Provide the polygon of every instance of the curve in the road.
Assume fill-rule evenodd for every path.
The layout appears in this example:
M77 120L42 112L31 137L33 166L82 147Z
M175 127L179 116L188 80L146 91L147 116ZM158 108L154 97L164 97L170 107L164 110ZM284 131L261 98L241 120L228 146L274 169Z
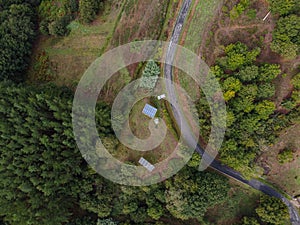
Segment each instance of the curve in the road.
M250 180L245 179L240 173L222 164L218 160L213 160L210 167L224 174L256 189L270 196L278 198L282 200L287 206L290 214L290 218L292 225L300 225L300 219L299 215L297 211L288 199L271 187L259 181L254 179ZM176 45L178 44L180 36L181 35L183 26L189 12L193 0L185 0L182 6L176 21L175 27L172 34L170 44L167 51L166 58L168 62L173 62L176 50ZM171 106L172 112L177 124L187 124L181 112L176 111L174 107ZM172 70L172 66L169 64L165 64L164 72L164 76L168 79L173 81ZM167 85L167 91L170 98L176 98L175 90L171 85ZM204 152L203 148L197 143L196 151L202 156ZM193 137L190 138L193 139Z

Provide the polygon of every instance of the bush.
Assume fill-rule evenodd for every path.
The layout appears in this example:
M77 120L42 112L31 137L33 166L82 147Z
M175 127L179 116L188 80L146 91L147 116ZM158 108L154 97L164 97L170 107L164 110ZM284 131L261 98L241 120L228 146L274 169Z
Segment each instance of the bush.
M233 8L230 12L230 19L233 20L237 19L249 6L250 4L250 0L241 0L240 3L239 3L233 7Z
M27 4L13 4L6 8L0 10L0 44L1 48L0 55L0 80L5 79L11 79L19 81L23 79L22 75L27 68L28 67L29 57L31 53L32 44L36 35L35 31L34 16L34 8Z
M43 35L47 35L51 34L49 32L49 27L48 29L49 23L50 22L46 20L42 20L39 25L39 29L40 31Z
M279 153L277 158L278 158L279 163L283 164L286 163L293 161L293 153L291 149L284 149Z
M70 31L67 27L71 20L71 17L69 16L65 16L49 24L49 34L57 36L64 36L68 35Z
M300 48L300 17L296 15L290 15L285 17L281 17L278 21L276 25L276 27L273 33L273 41L271 45L271 49L276 52L289 59L293 59L294 58L299 54Z
M93 21L95 19L98 12L101 6L101 1L99 0L80 0L79 4L79 8L80 20L82 23L89 23Z
M38 9L40 22L40 30L42 34L47 35L64 36L66 35L70 32L67 28L68 24L75 18L78 11L78 1L76 0L60 0L59 3L57 1L47 0L43 0L40 5Z
M116 225L119 224L111 219L101 219L103 220L98 219L97 225Z

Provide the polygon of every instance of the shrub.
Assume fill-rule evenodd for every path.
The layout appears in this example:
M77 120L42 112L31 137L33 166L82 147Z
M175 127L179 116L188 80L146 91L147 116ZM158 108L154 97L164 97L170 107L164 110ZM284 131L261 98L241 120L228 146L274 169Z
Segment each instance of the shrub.
M283 149L278 155L277 157L279 162L279 163L283 164L289 162L291 162L293 159L293 153L291 149Z
M57 36L64 36L68 35L70 31L67 27L71 19L70 16L65 16L51 23L50 23L48 28L49 30L49 34Z
M79 8L80 20L82 23L89 23L93 21L95 19L98 12L101 6L101 1L99 0L80 0L79 4Z

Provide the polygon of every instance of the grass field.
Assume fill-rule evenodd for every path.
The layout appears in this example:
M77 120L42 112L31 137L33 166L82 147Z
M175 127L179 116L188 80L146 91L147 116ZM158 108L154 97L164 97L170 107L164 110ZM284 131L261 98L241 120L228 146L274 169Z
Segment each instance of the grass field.
M186 38L182 41L184 41L183 46L195 52L197 52L198 49L202 42L202 37L207 30L207 27L209 27L209 23L211 23L213 18L216 16L217 10L222 5L223 1L224 0L206 0L202 1L194 0L194 4L196 4L194 14L191 14L192 18L190 21L190 23L185 25L185 29L187 29L186 34Z
M283 190L292 197L300 194L300 145L299 141L300 129L300 124L296 124L282 132L275 144L271 146L260 156L259 161L260 164L269 170L265 177L266 180L272 183L277 187ZM279 163L277 156L280 150L285 148L289 148L293 151L294 159L290 162L282 164Z
M167 123L168 119L169 118L165 118L164 107L163 101L158 102L160 103L155 104L155 102L151 101L151 98L145 98L135 104L130 113L129 122L132 133L139 139L147 139L150 135L149 124L154 123L152 119L148 118L146 115L142 114L143 107L147 103L158 108L158 112L156 113L156 117L161 118L165 121L168 130L166 136L161 144L156 148L150 151L144 152L132 150L121 144L119 145L118 149L115 153L114 156L124 162L137 163L140 157L144 157L152 163L156 163L161 161L165 159L172 153L175 148L177 144L177 138L171 127L169 127Z
M38 64L37 57L41 54L45 54L49 59L52 75L52 80L59 85L66 85L71 86L76 84L85 71L94 60L100 55L107 44L109 42L115 27L115 25L118 21L118 15L122 12L122 7L116 7L113 5L106 4L105 9L91 25L82 25L76 20L69 25L70 33L67 37L54 37L40 36L34 52L33 62L29 72L28 78L29 82L37 82L50 81L39 75L35 69L37 62Z
M184 32L181 38L181 45L196 53L198 56L198 51L201 44L203 40L203 37L207 31L209 26L218 10L222 4L223 0L213 0L211 1L207 0L201 1L203 0L194 0L190 15L188 20L184 27ZM199 88L193 80L192 78L191 78L181 71L176 72L178 81L182 87L186 90L190 97L195 100L199 98Z
M233 224L238 223L240 219L244 216L255 216L255 209L258 203L259 198L261 194L260 192L238 183L235 181L231 181L232 187L229 192L230 198L226 202L208 210L206 216L207 220L212 224L217 225L229 225Z

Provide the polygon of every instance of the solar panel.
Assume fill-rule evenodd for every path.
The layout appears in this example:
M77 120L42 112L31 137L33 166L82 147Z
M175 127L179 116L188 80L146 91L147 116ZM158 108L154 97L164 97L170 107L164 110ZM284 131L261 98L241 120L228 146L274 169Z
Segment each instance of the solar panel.
M142 157L141 159L140 157L139 163L143 166L149 171L151 172L156 168L154 166L145 159Z
M146 104L142 112L144 113L142 114L144 114L150 117L150 118L154 118L157 111L157 109L148 104Z

